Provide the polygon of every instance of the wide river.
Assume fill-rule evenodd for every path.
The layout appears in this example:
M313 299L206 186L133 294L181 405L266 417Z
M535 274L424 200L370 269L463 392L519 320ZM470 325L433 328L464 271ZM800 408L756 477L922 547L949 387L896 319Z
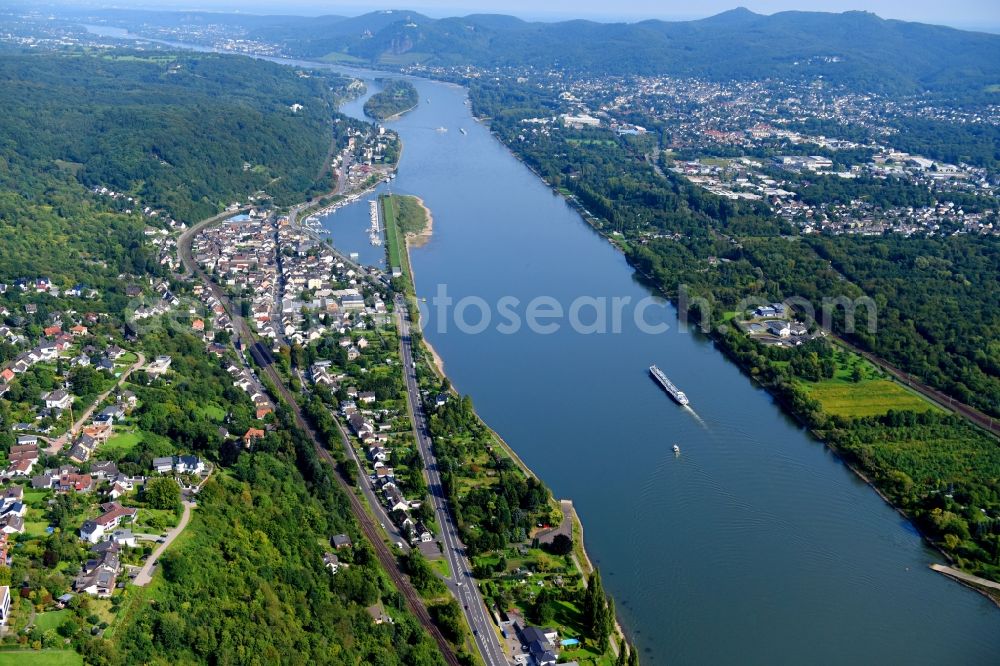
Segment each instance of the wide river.
M620 332L582 334L556 318L557 332L498 332L496 303L506 295L520 300L512 309L524 320L528 301L551 296L567 310L577 297L630 297L633 303L650 296L619 252L587 226L577 214L472 118L462 87L417 79L420 107L390 124L406 145L392 192L420 195L434 214L433 239L411 253L418 295L431 299L443 287L456 304L464 297L480 297L492 308L493 322L480 333L458 330L453 307L445 325L434 306L426 314L425 336L438 351L456 388L471 395L479 412L560 498L572 498L585 526L587 548L614 597L622 623L642 651L645 664L1000 664L1000 613L987 599L927 569L940 555L925 546L916 531L819 442L784 415L776 403L702 337L677 324L673 309L662 302L646 311L648 321L669 320L672 329L659 335L640 330L626 306ZM383 254L367 242L368 197L325 218L335 244L375 263ZM656 362L690 397L693 411L680 408L649 378L647 367ZM343 107L346 113L362 118L361 98ZM468 324L480 321L478 304L464 310ZM374 73L352 70L375 92ZM591 322L594 308L584 308L580 319Z

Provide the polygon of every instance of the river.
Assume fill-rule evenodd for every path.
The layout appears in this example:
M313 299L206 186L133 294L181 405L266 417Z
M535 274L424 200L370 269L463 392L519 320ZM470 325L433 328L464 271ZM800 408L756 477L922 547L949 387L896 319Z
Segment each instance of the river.
M479 334L463 332L449 319L446 328L434 306L427 311L425 335L438 351L456 388L471 395L480 413L560 498L572 498L585 526L587 548L616 601L621 621L642 652L644 664L886 664L990 664L1000 656L1000 613L987 599L927 569L940 556L924 544L913 527L854 475L836 456L783 414L778 405L701 336L677 324L674 310L662 301L648 310L648 319L669 321L672 330L657 335L642 331L627 308L620 333L577 333L565 324L552 334L498 331L495 321ZM388 125L400 133L405 149L392 191L420 195L434 214L433 238L411 253L418 295L431 299L443 284L452 298L479 297L491 305L509 295L524 303L545 295L566 307L578 297L628 297L634 302L651 297L617 250L589 228L573 210L472 119L463 88L415 79L421 102L417 109ZM382 250L367 247L367 197L325 219L336 245L376 262ZM693 410L680 409L650 379L646 367L656 362L690 397ZM345 113L362 118L361 98L344 106ZM377 89L372 72L348 71L367 80L370 94ZM478 322L478 307L469 307L466 321Z

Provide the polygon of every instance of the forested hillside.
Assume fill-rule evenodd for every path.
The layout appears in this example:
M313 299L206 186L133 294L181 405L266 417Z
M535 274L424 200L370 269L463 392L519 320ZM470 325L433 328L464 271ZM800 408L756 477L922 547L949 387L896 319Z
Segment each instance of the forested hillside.
M119 55L57 54L9 55L0 60L0 228L0 283L47 277L60 289L80 285L98 290L100 301L88 307L118 311L125 300L119 286L118 276L157 274L162 270L144 242L143 227L163 225L169 216L188 223L219 211L227 204L262 190L285 204L332 185L316 178L332 141L340 141L351 125L345 120L334 124L336 97L346 80L297 73L293 70L261 61L227 56L132 52ZM114 197L87 191L104 186L117 193Z
M285 204L330 185L314 181L334 135L335 94L345 81L315 74L299 75L289 68L250 59L213 55L135 53L122 55L34 55L5 57L0 63L0 112L4 116L0 137L5 163L0 173L0 186L37 196L48 189L48 181L61 171L72 174L86 188L103 186L136 196L144 205L164 209L179 220L190 222L218 211L225 205L261 190Z
M766 17L741 8L702 20L673 22L653 21L607 24L580 20L552 23L528 22L508 16L480 15L435 19L410 11L379 11L356 17L276 17L266 25L257 17L247 17L241 22L230 15L213 21L242 31L249 39L280 44L286 52L304 57L345 57L392 66L400 64L561 67L593 74L630 74L694 76L722 79L777 78L810 79L820 75L832 83L859 86L868 90L911 93L924 89L977 91L1000 81L1000 36L879 18L871 13L780 12ZM141 32L168 24L173 28L213 22L212 15L164 17L153 13L107 11L101 16Z

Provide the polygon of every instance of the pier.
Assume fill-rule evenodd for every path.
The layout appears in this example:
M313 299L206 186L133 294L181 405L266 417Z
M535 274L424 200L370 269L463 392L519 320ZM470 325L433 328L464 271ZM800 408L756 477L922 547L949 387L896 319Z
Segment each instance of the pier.
M369 201L370 207L371 226L369 232L369 240L373 246L380 246L383 244L382 233L382 227L380 221L380 213L377 200L373 199Z

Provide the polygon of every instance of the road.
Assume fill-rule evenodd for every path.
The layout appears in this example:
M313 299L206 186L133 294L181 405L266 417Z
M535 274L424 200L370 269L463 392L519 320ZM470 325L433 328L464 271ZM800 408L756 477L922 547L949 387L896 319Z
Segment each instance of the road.
M72 439L90 417L94 411L108 396L112 391L120 387L132 372L145 364L145 356L140 352L136 352L137 358L136 362L127 368L112 387L98 396L88 408L72 425L68 433L68 437L64 436L50 441L50 446L45 449L45 453L49 455L56 455L63 446Z
M151 582L154 568L158 560L161 556L172 543L183 531L189 523L191 516L191 512L196 503L189 501L183 501L183 513L178 525L168 532L163 543L157 547L143 565L132 582L137 586L144 586Z
M448 507L429 433L426 415L420 397L413 357L411 327L408 309L402 296L396 295L395 305L401 341L401 357L415 437L426 472L429 492L434 505L436 520L440 530L445 555L454 577L445 581L451 591L458 600L469 624L473 629L473 638L487 666L505 666L509 663L505 655L501 642L494 629L494 624L472 575L464 544L459 539L457 526Z
M451 646L431 619L426 607L408 579L404 576L395 557L383 539L382 533L366 511L362 502L353 491L353 487L337 472L337 464L330 453L321 443L316 434L303 417L295 395L289 389L273 365L267 365L262 369L291 411L296 424L310 439L318 456L331 466L332 477L341 487L349 502L350 510L365 536L372 546L380 563L404 598L408 609L436 642L446 662L452 666L461 666ZM178 239L178 249L181 260L191 275L199 279L225 307L239 336L247 342L255 340L253 332L222 290L205 275L194 260L191 249L194 233L226 216L220 215L200 222L184 232ZM342 437L346 438L346 433L341 429Z
M342 440L350 458L357 464L359 472L359 485L377 519L384 528L393 543L401 544L404 552L409 550L408 537L402 534L388 515L381 501L375 493L370 480L367 476L355 450L352 446L347 435L336 416L334 420L340 432Z

